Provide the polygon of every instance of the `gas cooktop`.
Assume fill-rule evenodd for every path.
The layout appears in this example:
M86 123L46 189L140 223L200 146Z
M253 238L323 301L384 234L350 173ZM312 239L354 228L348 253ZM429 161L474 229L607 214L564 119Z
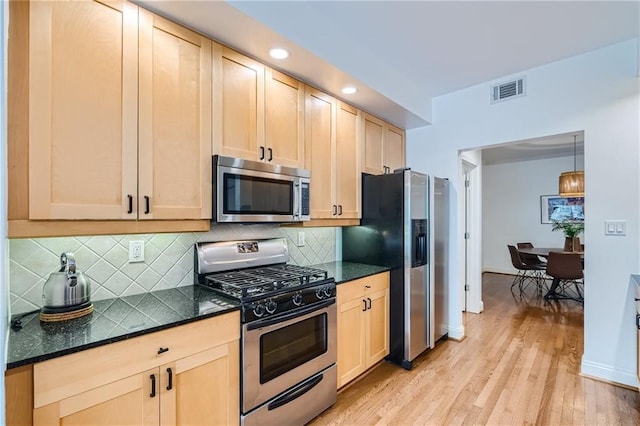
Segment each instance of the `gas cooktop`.
M286 264L244 269L210 274L205 277L205 284L227 296L243 302L272 296L280 293L298 290L318 285L328 280L327 271L313 268Z

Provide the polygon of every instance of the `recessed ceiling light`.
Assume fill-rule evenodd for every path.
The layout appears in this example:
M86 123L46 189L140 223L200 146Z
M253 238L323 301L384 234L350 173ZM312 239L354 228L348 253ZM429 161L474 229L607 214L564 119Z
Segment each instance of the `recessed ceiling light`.
M345 94L353 94L357 92L357 90L355 87L349 86L345 86L347 87L342 88L342 93Z
M279 59L284 59L288 57L290 53L286 50L281 48L274 48L269 51L269 53L272 58Z

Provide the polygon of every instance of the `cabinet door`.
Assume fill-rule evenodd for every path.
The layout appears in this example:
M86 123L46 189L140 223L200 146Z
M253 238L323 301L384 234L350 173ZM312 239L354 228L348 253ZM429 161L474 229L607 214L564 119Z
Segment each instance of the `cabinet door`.
M306 156L305 167L311 171L311 219L317 219L332 218L337 211L337 206L335 200L335 164L333 160L335 156L335 109L336 103L335 99L312 88L307 87L305 112Z
M211 60L211 41L202 36L146 11L140 10L139 32L140 80L139 123L139 184L138 217L142 219L198 219L211 217Z
M270 163L292 167L300 168L304 167L304 83L267 67L266 71L265 120L265 146L267 150L266 159Z
M387 124L385 127L384 154L384 165L389 168L389 172L392 172L396 169L405 167L405 132L401 129Z
M360 195L361 185L360 145L358 127L360 111L349 105L338 102L337 110L336 135L336 201L339 207L338 212L338 218L356 219L361 217L360 212L361 199Z
M370 306L366 316L366 328L368 336L366 348L365 364L368 367L383 359L389 352L389 289L385 288L374 292L372 291L366 295L367 301Z
M239 341L233 341L228 343L187 357L160 368L161 380L161 425L237 425L239 421Z
M364 298L355 298L342 303L338 298L337 333L337 362L338 388L343 386L366 370L367 366L365 362L366 339L365 322L365 311L366 307Z
M160 394L158 368L151 370L122 379L58 401L34 410L34 425L63 425L67 426L102 425L122 425L126 424L147 425L159 425L159 406ZM152 374L155 379L155 395L152 391Z
M259 148L264 143L264 65L217 43L213 43L214 61L213 79L214 83L213 94L213 108L214 154L253 160L262 160L266 157Z
M138 36L137 29L138 7L123 1L114 1L107 4L95 1L75 2L30 2L29 87L29 219L136 219L136 212L128 213L128 196L135 197L137 192Z
M363 171L372 174L380 174L384 173L383 166L384 122L374 117L367 114L363 114L364 150L364 158Z

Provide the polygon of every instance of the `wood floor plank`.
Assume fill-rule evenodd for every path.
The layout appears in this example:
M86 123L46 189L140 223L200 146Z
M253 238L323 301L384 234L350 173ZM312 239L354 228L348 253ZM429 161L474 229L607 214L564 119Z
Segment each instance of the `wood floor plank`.
M378 364L368 375L340 391L337 403L312 421L311 425L545 425L640 425L640 393L579 376L583 345L583 313L581 305L569 300L545 302L531 286L524 294L510 291L512 276L486 273L483 277L483 298L485 310L482 314L465 314L464 320L467 337L462 341L446 341L417 358L411 372L385 362Z

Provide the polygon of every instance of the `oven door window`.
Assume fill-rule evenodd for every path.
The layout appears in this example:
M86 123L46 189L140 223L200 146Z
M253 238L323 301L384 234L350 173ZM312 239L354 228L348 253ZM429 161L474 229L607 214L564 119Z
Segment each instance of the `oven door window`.
M263 384L325 353L328 345L327 314L323 313L262 335L260 339L260 383Z
M223 182L224 187L223 210L224 214L237 214L241 213L248 214L293 215L293 181L271 179L258 177L224 173Z

